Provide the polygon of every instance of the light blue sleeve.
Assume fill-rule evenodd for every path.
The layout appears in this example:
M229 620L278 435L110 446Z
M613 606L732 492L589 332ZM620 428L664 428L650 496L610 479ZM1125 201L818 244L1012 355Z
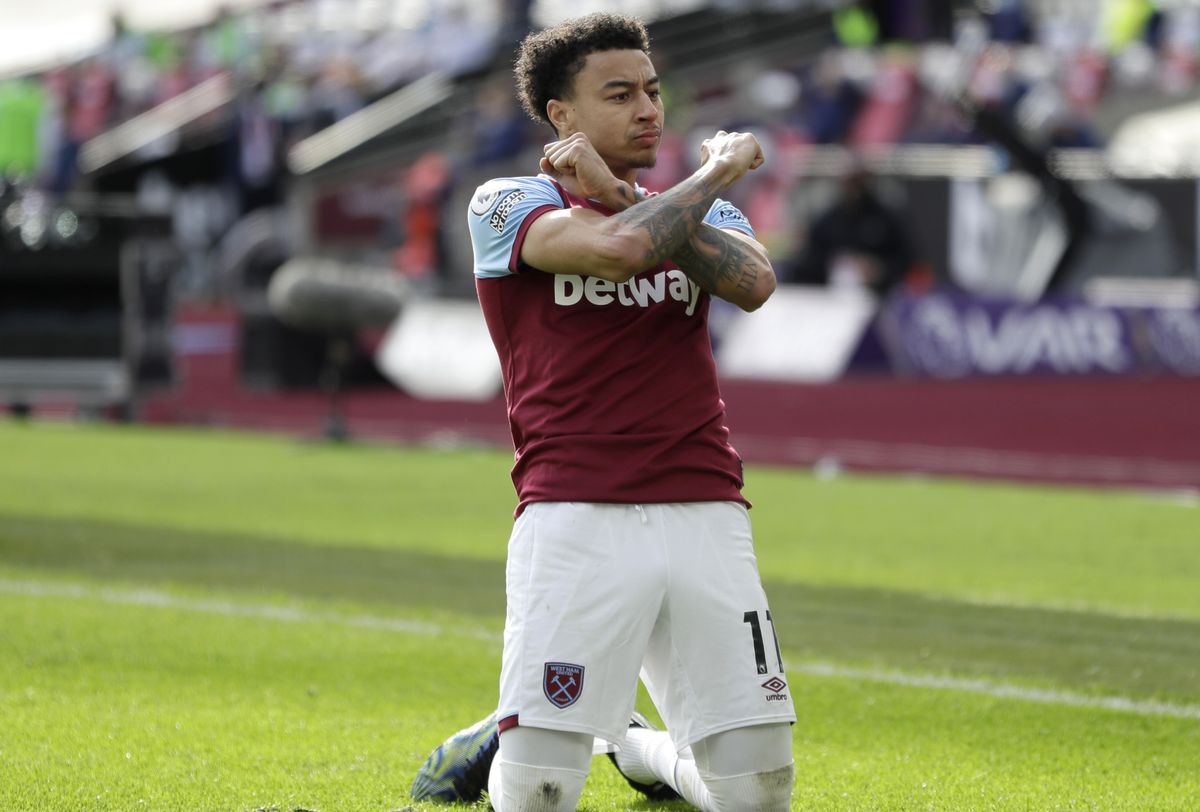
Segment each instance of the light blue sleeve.
M731 203L718 198L713 203L703 222L718 228L730 228L738 230L750 237L755 239L755 233L749 221L741 211Z
M551 180L539 177L495 178L476 189L469 208L468 220L474 255L474 275L479 278L495 278L510 275L515 267L514 249L524 221L532 212L546 207L563 208L565 203Z

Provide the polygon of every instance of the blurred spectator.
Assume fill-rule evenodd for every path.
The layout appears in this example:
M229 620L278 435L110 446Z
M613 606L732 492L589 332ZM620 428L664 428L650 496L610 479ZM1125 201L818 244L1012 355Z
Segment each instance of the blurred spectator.
M1118 51L1132 43L1143 39L1148 34L1148 26L1155 13L1154 5L1148 0L1108 0L1104 10L1104 32L1107 46L1112 51Z
M425 71L424 57L419 48L413 45L414 32L400 29L388 29L376 33L359 51L356 56L360 63L362 75L376 91L385 91L419 78Z
M948 40L952 34L954 0L866 0L862 5L868 7L879 25L879 35L882 42L902 41L909 42L924 42L932 40Z
M403 185L408 204L402 213L403 242L396 252L394 258L396 269L422 289L431 290L445 283L444 275L449 273L444 240L442 213L451 191L449 165L445 155L436 151L423 154L406 173Z
M507 53L529 33L532 28L531 16L532 0L500 0L501 12L501 27L497 43L498 48L502 49Z
M476 107L468 118L471 129L468 163L472 168L515 157L523 148L530 129L529 121L519 107L511 88L511 80L506 77L496 77L484 84L477 98Z
M1093 127L1083 118L1077 115L1065 113L1052 120L1046 142L1047 146L1051 148L1078 148L1095 149L1101 146L1100 140Z
M197 57L202 67L209 69L213 68L234 71L242 71L257 68L254 43L246 28L245 17L232 12L228 6L220 6L212 22L203 31Z
M912 262L909 238L898 214L882 202L872 189L870 175L860 167L855 167L841 180L840 195L832 207L817 217L811 228L796 280L801 283L869 289L882 296L904 279Z
M1031 33L1030 25L1026 17L1023 0L993 0L989 9L985 14L988 25L989 38L994 42L1015 43L1024 43L1029 41Z
M842 46L850 48L868 48L877 44L879 37L879 24L875 15L866 3L857 1L847 3L833 12L832 21L836 38Z
M196 49L198 38L190 32L177 37L163 38L165 41L155 57L154 67L157 78L152 105L161 104L183 93L193 85L193 67L190 56Z
M81 144L101 133L116 121L117 88L114 73L105 62L98 58L92 58L85 61L74 74L69 120L69 135L77 144Z
M309 91L308 84L298 71L290 67L275 74L269 73L265 85L263 100L268 115L280 125L284 142L289 145L311 134L311 126L309 110Z
M916 75L911 54L907 50L889 49L880 63L871 90L848 135L848 142L856 147L897 143L903 139L903 135L917 104L917 88Z
M968 85L970 95L976 104L996 109L1001 109L1011 112L1028 89L1025 83L1018 78L1016 72L1017 51L1005 44L995 44L986 48L976 63Z
M810 74L809 88L801 97L800 124L814 143L823 144L840 142L848 131L862 101L862 96L854 85L844 77L838 51L826 51L818 59Z
M365 102L360 75L354 62L348 58L339 58L324 65L310 88L308 96L312 118L312 129L317 130L330 126L362 108Z
M422 34L421 41L426 50L428 69L446 72L451 75L461 75L479 70L489 64L496 42L497 30L482 17L483 4L472 5L462 0L445 0L434 5L432 15L426 30Z
M167 56L164 35L148 35L130 28L119 13L111 17L112 31L110 43L95 59L109 71L112 83L111 111L109 117L112 122L130 118L152 107L158 77L156 69L162 59ZM153 40L153 53L151 53L151 40Z
M911 144L942 144L951 145L972 143L974 139L972 127L961 111L934 94L923 91L920 95L905 133L903 142Z
M38 148L38 131L48 100L40 82L30 79L16 79L0 82L0 180L7 176L31 180L42 164Z
M263 83L257 83L240 94L234 121L234 135L231 141L235 151L235 160L232 169L242 213L279 204L282 195L283 171L281 128L278 121L269 114L266 89Z
M1082 49L1069 62L1064 82L1064 89L1067 101L1073 111L1085 115L1093 114L1099 104L1101 96L1107 85L1108 62L1103 55L1092 49Z
M68 120L71 99L73 78L72 70L67 67L58 67L51 70L44 76L47 104L43 114L39 135L39 140L46 162L42 176L42 185L56 197L60 197L67 191L75 176L76 149L68 135Z
M1165 92L1172 95L1181 95L1186 93L1195 85L1197 68L1197 52L1200 47L1200 8L1174 8L1166 12L1162 27L1162 46L1164 50L1160 75L1160 85Z

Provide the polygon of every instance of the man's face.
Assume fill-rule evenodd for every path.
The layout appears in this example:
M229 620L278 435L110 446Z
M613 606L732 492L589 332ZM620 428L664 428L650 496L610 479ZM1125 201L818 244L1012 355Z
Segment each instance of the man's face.
M648 56L640 50L610 50L587 55L584 66L575 79L573 96L566 102L568 131L560 133L563 137L582 131L614 172L654 166L661 137L663 110L657 75Z

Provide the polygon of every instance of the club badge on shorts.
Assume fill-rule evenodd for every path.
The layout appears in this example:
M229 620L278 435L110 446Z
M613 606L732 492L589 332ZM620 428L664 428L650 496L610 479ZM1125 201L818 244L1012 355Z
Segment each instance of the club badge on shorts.
M584 675L584 667L574 664L550 662L545 664L543 684L544 693L549 701L558 708L563 709L572 705L578 700L582 690Z

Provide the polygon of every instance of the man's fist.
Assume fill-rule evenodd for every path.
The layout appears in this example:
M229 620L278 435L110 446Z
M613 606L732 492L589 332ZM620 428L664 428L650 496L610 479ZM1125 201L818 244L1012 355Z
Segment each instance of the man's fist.
M712 137L703 141L701 148L701 165L711 161L724 163L734 170L739 177L748 171L756 169L764 163L765 159L761 146L754 135L748 133L730 132L720 130Z
M583 133L575 133L567 138L547 144L544 149L544 156L540 161L540 171L556 178L574 177L583 194L587 197L600 199L610 192L617 182L612 172Z

